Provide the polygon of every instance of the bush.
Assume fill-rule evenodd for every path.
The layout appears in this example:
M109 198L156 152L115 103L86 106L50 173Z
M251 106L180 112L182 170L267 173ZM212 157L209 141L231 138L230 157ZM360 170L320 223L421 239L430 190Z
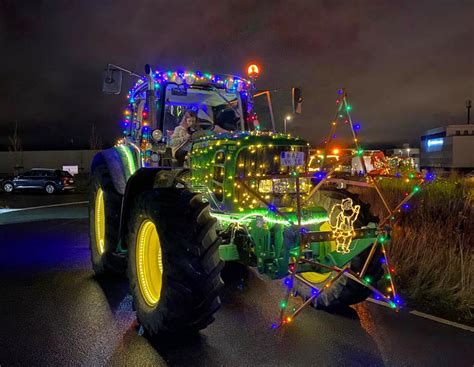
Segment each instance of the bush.
M473 323L474 303L474 220L474 185L467 180L454 175L446 179L438 179L427 185L409 201L409 209L401 209L400 219L393 228L391 244L388 248L390 259L396 270L395 278L399 293L408 304L422 310L458 321ZM381 190L392 208L401 201L406 193L412 190L413 184L398 180L383 179L380 183ZM350 190L359 193L364 200L371 203L374 211L382 219L387 213L375 190L354 188Z

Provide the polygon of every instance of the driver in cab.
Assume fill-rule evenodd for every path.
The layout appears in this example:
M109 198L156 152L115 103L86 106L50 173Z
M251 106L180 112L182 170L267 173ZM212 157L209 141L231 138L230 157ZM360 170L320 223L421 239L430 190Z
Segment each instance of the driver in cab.
M198 123L197 115L193 110L188 110L184 115L179 125L175 129L170 138L170 143L173 157L178 161L179 166L183 166L185 159L191 148L193 140L197 139L208 134ZM212 132L216 133L229 132L216 125L214 125Z

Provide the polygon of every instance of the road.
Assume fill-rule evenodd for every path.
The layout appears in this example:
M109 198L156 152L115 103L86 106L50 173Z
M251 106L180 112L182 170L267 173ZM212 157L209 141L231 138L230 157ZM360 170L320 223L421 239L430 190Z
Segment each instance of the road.
M308 308L292 323L283 329L273 331L270 326L276 319L283 288L281 281L271 281L250 270L244 282L227 283L222 296L222 308L216 315L216 321L194 338L175 341L152 341L141 335L132 308L132 303L126 279L98 281L94 278L89 261L87 211L87 204L11 212L0 214L0 347L0 365L49 366L151 365L164 366L383 366L472 366L474 362L474 333L420 318L403 311L396 313L384 307L367 302L338 313L329 313ZM67 201L73 197L60 198Z

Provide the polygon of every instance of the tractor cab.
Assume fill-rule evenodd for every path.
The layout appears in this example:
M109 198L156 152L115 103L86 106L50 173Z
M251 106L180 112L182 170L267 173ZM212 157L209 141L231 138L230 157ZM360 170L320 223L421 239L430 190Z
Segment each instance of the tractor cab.
M138 166L145 167L172 166L169 145L170 138L176 128L180 123L186 111L192 111L196 113L199 125L204 130L210 130L216 127L229 132L248 131L268 131L275 132L275 126L270 91L256 91L255 84L260 69L255 65L250 65L248 70L249 80L235 75L203 73L199 71L181 70L169 71L153 70L147 64L144 77L114 65L109 65L105 72L103 90L107 93L121 93L122 70L139 78L128 94L129 104L125 110L122 122L123 138L118 144L126 143L135 147L141 156L138 160ZM253 109L253 97L266 96L270 118L259 121ZM293 88L294 112L299 114L302 100L300 88Z

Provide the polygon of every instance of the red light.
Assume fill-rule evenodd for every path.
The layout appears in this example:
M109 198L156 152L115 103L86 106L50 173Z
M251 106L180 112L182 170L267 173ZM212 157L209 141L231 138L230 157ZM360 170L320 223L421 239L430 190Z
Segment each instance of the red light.
M247 73L249 77L257 77L259 75L260 71L260 70L259 66L255 64L252 64L248 66Z
M333 149L333 153L334 155L338 155L340 152L341 151L337 148L335 149Z

